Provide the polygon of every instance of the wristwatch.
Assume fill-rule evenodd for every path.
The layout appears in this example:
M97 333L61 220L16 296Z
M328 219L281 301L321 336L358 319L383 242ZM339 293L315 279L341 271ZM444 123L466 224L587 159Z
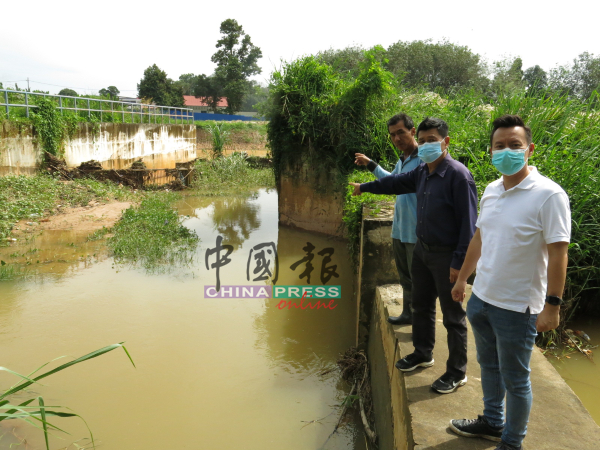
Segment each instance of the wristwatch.
M546 298L546 303L547 303L554 306L559 306L563 304L564 303L562 299L560 297L551 295L547 295Z

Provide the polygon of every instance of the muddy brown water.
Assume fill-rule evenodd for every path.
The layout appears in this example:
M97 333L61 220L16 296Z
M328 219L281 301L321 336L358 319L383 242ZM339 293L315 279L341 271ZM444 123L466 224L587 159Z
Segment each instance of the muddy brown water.
M177 206L185 224L202 238L192 266L176 268L169 273L148 275L142 269L116 266L101 242L85 242L86 235L68 231L46 232L28 242L0 250L0 259L25 263L33 276L26 280L0 283L0 327L1 365L26 375L43 363L63 355L77 357L109 344L124 341L138 368L133 368L120 349L46 378L43 386L34 385L14 401L42 395L47 405L66 405L85 418L101 448L159 450L167 448L211 449L320 449L338 422L338 407L349 390L336 370L320 376L323 371L334 366L339 354L354 344L356 312L352 269L345 242L278 227L276 191L262 190L249 197L185 197ZM341 285L342 295L334 310L278 309L276 298L242 299L204 298L204 285L215 285L215 271L205 269L205 251L215 247L217 235L234 247L230 263L219 270L222 285L265 285L246 280L248 253L258 243L275 242L279 259L279 285L306 285L306 279L298 278L305 264L292 271L289 266L306 256L303 249L309 241L315 248L311 284L320 285L321 256L316 254L324 248L333 248L330 265L336 264L339 278L332 278L326 285ZM42 433L21 421L7 420L0 423L0 449L44 449ZM327 444L327 449L365 449L364 438L358 418L350 416ZM80 420L53 419L56 425L70 432L72 436L51 437L51 448L75 449L88 444L86 427ZM7 372L0 372L0 388L7 388L18 380Z
M598 425L600 425L600 347L592 349L595 361L588 358L578 352L569 353L568 357L562 356L559 358L550 357L549 359L562 377L573 390L590 413ZM600 322L598 318L581 318L569 323L568 327L574 330L580 330L585 332L589 337L592 345L600 345Z

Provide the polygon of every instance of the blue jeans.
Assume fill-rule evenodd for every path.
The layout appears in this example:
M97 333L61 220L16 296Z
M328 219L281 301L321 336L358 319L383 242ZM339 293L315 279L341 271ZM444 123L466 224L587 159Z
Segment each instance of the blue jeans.
M472 294L467 306L467 316L471 324L475 339L478 361L481 367L481 377L484 406L483 415L491 426L505 426L502 436L504 442L515 447L519 447L526 434L528 421L532 403L532 395L529 364L535 340L537 314L531 314L528 308L525 314L500 308L487 303ZM504 399L506 395L506 423L504 423Z

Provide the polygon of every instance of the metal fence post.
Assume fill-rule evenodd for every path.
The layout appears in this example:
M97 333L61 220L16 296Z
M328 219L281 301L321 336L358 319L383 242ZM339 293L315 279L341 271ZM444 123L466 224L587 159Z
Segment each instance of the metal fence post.
M91 119L90 103L90 99L87 99L87 106L88 114L88 118Z
M25 92L25 97L26 113L26 117L29 118L29 107L28 98L28 94L29 93Z
M8 92L6 91L4 91L4 94L6 106L5 105L7 117L8 119L9 113L9 109Z

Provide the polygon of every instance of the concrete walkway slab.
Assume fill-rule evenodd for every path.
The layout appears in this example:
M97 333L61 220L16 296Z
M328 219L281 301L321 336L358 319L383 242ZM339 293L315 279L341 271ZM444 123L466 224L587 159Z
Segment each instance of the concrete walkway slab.
M467 384L451 394L441 395L430 389L431 384L444 373L448 352L445 329L442 323L442 316L438 303L436 333L436 344L434 352L435 365L430 368L420 368L408 373L402 373L394 367L395 361L413 352L411 326L393 326L387 323L387 317L397 315L401 312L402 289L398 284L377 287L377 312L380 316L381 330L383 334L384 352L392 386L390 390L405 399L411 420L413 448L410 442L407 448L445 450L493 450L497 444L483 439L459 437L450 431L447 425L451 419L476 418L483 410L480 370L476 357L474 338L469 324ZM533 353L531 362L534 399L527 436L522 447L528 450L576 450L600 450L600 429L575 394L536 347ZM393 357L388 347L394 345ZM392 400L392 410L399 410L393 407L397 400Z

